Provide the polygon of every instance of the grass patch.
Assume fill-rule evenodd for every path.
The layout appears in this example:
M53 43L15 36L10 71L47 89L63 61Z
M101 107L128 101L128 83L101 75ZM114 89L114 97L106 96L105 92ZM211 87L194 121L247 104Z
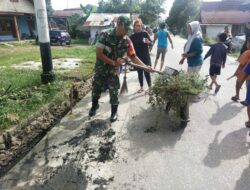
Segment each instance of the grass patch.
M20 70L12 68L11 65L21 63L25 61L35 61L40 59L39 46L34 45L30 44L19 44L12 47L0 46L0 65L1 69L0 80L0 131L17 124L28 117L33 113L39 110L45 105L49 103L61 104L66 100L68 100L68 91L71 86L71 82L74 77L84 79L92 73L93 71L95 59L95 51L94 47L88 46L64 47L56 46L52 47L52 54L53 58L79 58L83 59L79 68L72 70L54 71L56 75L56 82L46 85L41 84L41 76L42 70Z
M52 48L52 57L55 58L76 58L92 60L95 55L95 53L93 53L95 49L95 48L91 46L73 47L68 47L70 48L64 47L59 47L55 46L53 47Z
M71 39L71 44L74 45L88 45L88 39L80 38L82 39Z
M19 64L28 61L39 61L40 59L40 51L39 46L32 43L26 42L28 43L13 43L13 47L9 47L4 45L0 45L0 66L9 66L15 64ZM72 47L62 46L51 46L52 52L52 57L55 58L73 58L88 59L94 61L95 51L94 53L95 47L93 46L81 45L73 45ZM81 42L78 41L80 44Z

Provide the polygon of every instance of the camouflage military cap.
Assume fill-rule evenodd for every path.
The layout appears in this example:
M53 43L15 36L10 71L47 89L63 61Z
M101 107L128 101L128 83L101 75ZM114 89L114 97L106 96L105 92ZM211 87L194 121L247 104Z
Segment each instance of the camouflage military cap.
M132 30L131 23L130 19L126 16L122 15L118 17L117 22L123 25L126 31Z

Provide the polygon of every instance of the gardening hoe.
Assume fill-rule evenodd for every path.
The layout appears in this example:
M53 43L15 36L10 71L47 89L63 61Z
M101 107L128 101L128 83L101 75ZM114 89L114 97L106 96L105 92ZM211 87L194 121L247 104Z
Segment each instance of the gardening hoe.
M123 82L120 92L120 96L122 94L128 93L127 82L126 80L127 76L126 78L127 68L127 64L125 64L124 78L122 79L124 79Z

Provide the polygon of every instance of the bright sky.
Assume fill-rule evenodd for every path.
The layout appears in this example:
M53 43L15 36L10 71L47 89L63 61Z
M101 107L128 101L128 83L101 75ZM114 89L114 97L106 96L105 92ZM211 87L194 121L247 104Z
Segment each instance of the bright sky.
M68 8L75 8L80 7L80 3L81 4L84 6L88 4L98 5L98 0L52 0L52 5L55 10L60 10ZM166 2L164 6L165 8L166 6L166 14L168 14L169 10L170 10L172 5L174 1L175 0L166 0ZM203 0L206 1L221 1L219 0Z

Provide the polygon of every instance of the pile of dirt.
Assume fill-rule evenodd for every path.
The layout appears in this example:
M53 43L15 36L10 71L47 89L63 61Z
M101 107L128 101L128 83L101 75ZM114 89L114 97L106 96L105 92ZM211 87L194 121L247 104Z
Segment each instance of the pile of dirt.
M109 168L103 166L117 157L116 152L116 148L114 144L116 139L115 132L111 127L110 120L94 119L90 121L86 121L77 134L56 144L46 147L46 159L48 163L61 163L59 164L46 164L42 166L40 171L35 178L32 174L31 180L23 181L21 188L29 190L46 189L86 189L105 190L107 187L115 178ZM29 162L40 159L43 160L45 150L36 153L28 158ZM0 189L6 189L6 186L0 186ZM17 184L19 182L12 182Z
M14 127L4 132L0 137L0 177L2 176L26 154L39 142L50 129L54 126L69 112L72 105L74 105L82 98L91 90L92 82L92 78L90 78L83 82L79 82L79 96L77 100L73 100L70 104L70 100L65 102L61 105L57 105L51 104L45 106L36 113L31 116L25 121Z

